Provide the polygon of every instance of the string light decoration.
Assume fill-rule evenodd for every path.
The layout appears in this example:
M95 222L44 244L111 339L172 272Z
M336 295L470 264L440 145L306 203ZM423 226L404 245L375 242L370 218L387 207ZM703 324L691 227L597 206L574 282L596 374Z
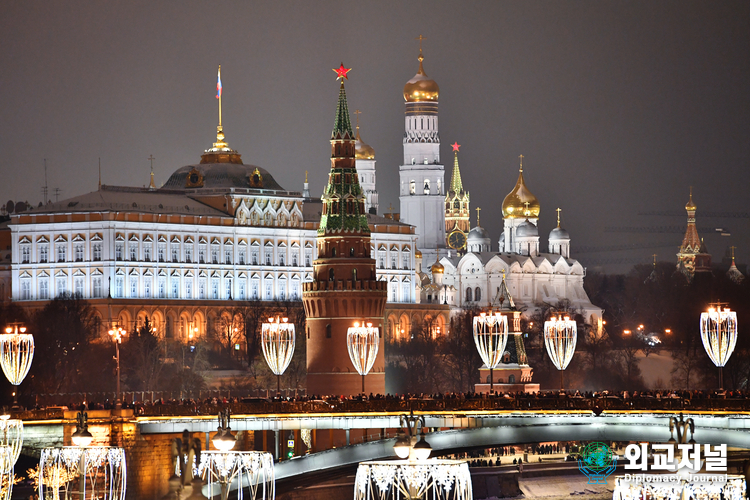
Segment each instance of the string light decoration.
M371 324L363 321L361 326L359 322L355 322L353 327L348 328L347 335L347 345L349 356L356 370L362 376L362 393L365 393L365 377L370 371L376 359L379 347L379 329Z
M490 369L490 392L493 392L493 371L501 361L504 353L508 338L508 326L507 317L498 312L489 314L483 312L473 318L473 335L476 347L483 362Z
M219 491L221 500L227 500L230 489L236 488L236 499L243 500L246 494L250 500L273 500L275 496L274 458L269 452L249 451L210 451L202 452L194 474L199 475L206 481L207 498L214 497L217 486Z
M710 359L719 369L719 382L720 388L723 388L723 368L726 364L731 356L735 348L737 340L737 317L736 313L727 308L722 309L722 304L716 304L711 306L707 312L701 314L700 321L700 328L703 345Z
M564 370L567 368L574 354L577 341L577 323L566 316L553 317L544 324L544 339L547 352L553 364L560 372L561 391L564 388L563 379Z
M354 500L397 500L402 499L459 500L469 500L473 498L471 477L467 463L462 461L429 459L425 461L413 461L403 460L364 462L359 464L355 481Z
M11 384L16 386L20 385L28 373L31 366L34 354L34 340L32 335L26 333L26 327L18 324L14 324L7 327L4 334L0 335L0 365L6 377Z
M68 499L75 497L83 499L114 500L124 500L126 492L126 463L124 448L99 446L89 447L72 446L68 447L42 449L39 466L41 478L38 482L39 486L39 498Z
M288 318L278 316L275 318L269 318L268 322L262 324L262 348L265 359L270 369L277 377L277 393L280 393L280 378L291 362L294 353L295 345L295 329L294 324L288 322Z
M18 419L11 419L9 415L2 415L0 418L0 474L5 473L12 473L14 467L20 454L23 443L23 421Z

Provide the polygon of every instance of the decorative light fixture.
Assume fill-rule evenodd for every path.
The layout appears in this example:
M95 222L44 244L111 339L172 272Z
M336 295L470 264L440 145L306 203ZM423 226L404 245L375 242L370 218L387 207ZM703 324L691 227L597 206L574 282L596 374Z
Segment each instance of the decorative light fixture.
M493 376L493 371L502 360L508 338L508 326L507 317L498 312L488 314L483 312L473 318L473 334L476 347L483 362L490 369L490 392L492 392L494 383Z
M673 444L695 444L694 435L695 429L695 425L692 418L683 419L683 415L681 412L678 419L673 416L669 418L669 427L671 436L668 443ZM688 430L690 433L690 441L687 440ZM677 434L677 439L675 439L674 434L675 430Z
M18 419L11 419L9 415L2 415L0 418L0 475L12 472L20 454L21 449L23 445L23 421Z
M39 466L39 498L62 499L78 498L83 499L112 500L124 500L126 493L126 461L124 449L119 447L106 447L102 446L86 447L73 446L58 448L42 448Z
M196 472L206 481L207 497L213 498L218 485L221 500L227 500L231 484L242 485L237 489L236 496L237 500L244 500L244 496L248 495L250 500L273 500L275 496L275 487L274 464L273 456L269 452L249 451L206 451L200 454L200 459Z
M212 443L216 449L223 452L227 452L233 449L236 443L236 437L231 432L231 428L229 425L230 415L230 411L227 407L224 411L220 411L218 415L219 421L219 427L217 428L217 432L212 439Z
M93 439L93 435L88 431L87 413L79 411L76 418L77 422L76 429L72 435L72 441L75 446L80 447L88 447L91 443Z
M567 316L563 317L562 316L554 317L544 323L544 339L547 352L553 364L560 372L560 378L561 390L564 388L563 379L564 370L567 368L574 354L577 341L577 327L576 322L572 320Z
M295 345L295 328L293 323L289 323L287 317L269 318L268 323L262 323L262 348L265 359L270 369L277 377L277 393L280 394L280 378L291 362L294 353Z
M347 345L349 356L356 370L362 376L362 393L365 394L365 377L370 371L376 359L379 347L379 331L378 327L373 327L371 322L365 323L364 320L360 326L360 322L355 322L353 327L348 328L347 335Z
M723 368L727 363L735 348L737 340L737 317L736 313L727 308L722 309L722 304L718 303L711 306L707 312L701 314L700 323L701 338L705 349L710 359L719 369L719 386L723 390Z
M116 370L117 376L116 395L117 393L116 399L120 399L121 394L120 389L121 391L120 381L121 383L120 366L120 357L119 346L122 342L122 337L126 335L127 332L121 327L117 326L116 324L112 324L112 326L108 332L115 342L116 348Z
M34 352L34 340L32 335L26 333L26 327L17 323L13 323L7 327L4 334L0 335L0 365L6 377L11 384L16 386L20 385L28 373L32 363ZM17 397L18 389L13 390L14 402L14 407L17 406Z
M363 462L359 464L355 481L354 500L395 500L399 499L414 500L422 499L439 500L469 500L473 498L471 477L467 462L455 460L431 460L427 463L398 460L389 461Z

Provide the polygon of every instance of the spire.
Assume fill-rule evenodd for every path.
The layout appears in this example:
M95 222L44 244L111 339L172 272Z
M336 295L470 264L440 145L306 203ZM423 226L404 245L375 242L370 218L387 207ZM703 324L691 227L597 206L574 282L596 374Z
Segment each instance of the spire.
M460 146L456 141L451 147L453 148L454 156L454 163L451 181L450 190L458 194L459 193L463 192L463 188L457 155L459 151Z
M212 148L205 150L200 162L201 164L222 163L227 163L242 164L241 156L238 152L230 148L225 139L225 135L223 131L222 118L222 100L223 88L221 80L221 68L219 64L217 76L216 93L215 97L218 101L218 120L216 140Z
M347 73L352 70L344 67L343 62L339 68L334 70L337 74L337 79L341 80L339 96L331 139L352 139L354 136L351 125L344 83L344 79L348 79Z
M503 269L502 276L502 280L500 288L497 294L492 303L492 308L496 307L502 310L515 310L515 306L514 301L511 295L507 286L505 272Z
M322 195L323 207L318 233L319 236L334 233L353 233L370 236L369 226L365 212L365 197L360 186L356 169L355 150L355 141L351 126L343 80L347 78L348 69L341 64L340 68L334 70L337 74L337 78L342 80L336 112L336 117L331 140L331 168L326 186Z
M741 271L736 267L734 251L736 247L734 246L730 246L732 262L727 274L730 280L739 285L745 278Z
M151 169L150 175L150 179L149 190L155 190L156 188L154 182L153 161L155 159L152 154L148 159L150 160L150 171Z
M309 184L308 181L308 172L306 169L305 176L305 180L303 186L303 190L302 194L304 198L310 198Z

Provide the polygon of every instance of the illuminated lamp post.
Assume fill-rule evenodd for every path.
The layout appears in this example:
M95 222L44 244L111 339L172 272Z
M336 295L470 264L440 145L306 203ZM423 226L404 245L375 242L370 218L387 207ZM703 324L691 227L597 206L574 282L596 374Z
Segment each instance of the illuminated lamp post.
M355 322L353 327L348 328L347 335L347 346L349 356L356 370L362 376L362 393L365 394L365 377L370 371L376 359L379 347L379 329L372 326L372 323L364 323L364 320L360 326L360 322Z
M560 372L561 391L564 387L563 380L564 371L569 364L574 354L577 341L577 326L575 322L568 317L559 316L555 319L554 315L550 320L545 321L544 330L544 339L547 352L553 364Z
M26 327L16 323L7 326L4 334L0 335L0 365L6 377L11 384L15 386L19 386L28 374L33 359L34 351L34 340L32 335L26 333ZM13 407L17 407L17 396L18 390L17 387L13 391L14 403Z
M123 328L113 324L108 333L112 338L115 342L116 350L116 355L114 359L116 360L116 374L117 379L116 392L116 399L121 400L121 383L120 360L120 354L119 345L121 344L123 335L126 335L126 331Z
M717 304L711 306L707 312L701 314L700 321L700 328L702 341L705 349L710 359L719 369L719 383L720 389L723 389L723 369L733 352L737 341L737 318L736 313L727 308L721 309L721 304Z
M262 323L262 348L265 359L270 369L277 377L277 394L280 394L280 377L288 367L293 357L295 346L295 329L294 324L288 322L288 318L284 317L269 318L268 323Z
M492 392L494 383L493 376L493 371L501 361L504 353L508 338L508 328L507 317L498 312L487 314L483 312L473 318L473 335L476 347L483 362L490 369L490 392Z
M230 416L230 411L227 407L224 411L220 411L218 415L219 421L219 425L217 429L217 432L212 439L212 443L216 449L222 452L227 452L232 450L236 443L236 437L231 432L231 427L229 426Z
M23 420L11 419L9 415L2 415L0 418L0 475L5 475L12 472L20 454L21 449L23 445Z

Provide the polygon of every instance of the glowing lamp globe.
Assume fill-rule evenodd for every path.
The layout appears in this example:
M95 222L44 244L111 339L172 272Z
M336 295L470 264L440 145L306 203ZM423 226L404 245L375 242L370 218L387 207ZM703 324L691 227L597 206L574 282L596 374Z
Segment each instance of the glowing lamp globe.
M225 431L219 430L213 438L212 443L216 449L222 452L227 452L233 449L236 443L236 437L232 435L229 428Z
M291 362L295 348L295 329L294 324L288 323L288 318L277 318L269 318L268 322L262 324L262 333L261 340L264 357L270 369L277 377L277 391L280 391L280 378Z
M737 340L737 314L728 308L721 309L721 307L710 307L708 311L701 314L700 323L701 338L705 349L710 359L719 369L719 385L723 389L723 368L726 364L731 356L735 348Z
M416 459L422 461L428 459L431 453L432 449L425 439L424 431L423 431L420 441L415 444L414 449Z

